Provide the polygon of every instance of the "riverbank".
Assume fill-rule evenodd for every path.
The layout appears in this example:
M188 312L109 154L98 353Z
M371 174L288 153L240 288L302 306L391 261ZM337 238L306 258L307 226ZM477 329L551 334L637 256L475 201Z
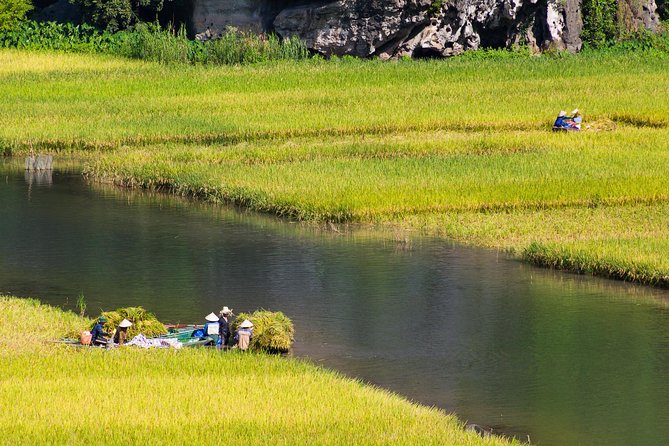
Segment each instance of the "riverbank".
M471 432L467 433L456 418L439 410L413 404L398 396L312 365L302 360L262 355L225 353L204 349L166 351L77 349L47 342L81 328L91 322L73 314L29 300L0 296L0 398L8 403L0 415L0 444L121 444L172 444L177 443L220 444L226 441L253 444L302 444L307 441L323 444L442 444L487 445L520 444L499 438L482 438Z
M656 54L581 55L552 58L462 60L385 63L374 61L314 61L228 68L173 67L94 56L2 51L0 72L6 81L0 88L6 100L0 107L6 125L0 132L5 152L23 154L31 141L43 150L69 150L92 155L85 173L93 180L128 186L166 190L215 202L229 202L255 210L307 221L376 224L442 236L475 245L503 249L536 264L669 287L669 265L662 259L669 237L666 221L669 138L669 59ZM580 106L591 128L578 134L552 134L549 127L557 110Z

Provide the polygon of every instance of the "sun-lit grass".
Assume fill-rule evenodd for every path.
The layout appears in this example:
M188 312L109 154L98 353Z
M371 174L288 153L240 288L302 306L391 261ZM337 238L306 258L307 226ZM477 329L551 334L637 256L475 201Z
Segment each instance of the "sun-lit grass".
M401 218L408 215L473 210L504 210L663 202L669 199L666 180L669 176L669 141L666 130L629 130L616 132L617 139L608 134L570 135L529 133L524 137L514 134L496 139L494 135L455 135L452 141L449 132L423 134L405 142L365 141L321 143L291 147L286 145L278 149L240 148L165 146L143 149L133 148L107 156L93 165L89 172L94 178L114 180L122 184L156 187L167 186L179 193L232 202L260 210L307 220L353 221L361 222L390 217Z
M89 144L123 141L224 141L228 138L289 138L293 135L390 133L400 130L445 129L544 130L561 108L581 107L590 121L606 119L666 126L669 91L666 76L669 60L634 57L580 58L557 60L538 58L515 60L447 61L384 63L372 61L328 63L324 62L280 63L250 67L230 67L164 66L105 58L52 54L45 58L42 54L4 50L0 54L0 120L0 140L7 142L33 140L63 146L65 142L85 141ZM33 64L35 68L15 69L10 66L24 67Z
M669 59L640 53L511 59L399 62L355 61L279 63L242 67L165 66L113 59L58 54L0 51L0 140L5 152L25 153L31 140L41 150L88 151L90 158L86 171L90 178L121 185L171 191L216 202L231 202L256 210L309 221L379 223L449 237L469 243L505 249L521 255L535 242L567 247L590 240L666 240L669 232L663 225L669 200ZM590 128L578 134L553 134L549 128L558 110L580 107ZM667 271L658 258L658 244L631 242L626 260L642 258L662 275ZM613 250L582 244L581 249L602 252L601 263L613 262ZM599 273L596 268L573 268L578 271ZM552 263L525 255L529 259L548 266Z
M465 433L460 422L442 411L413 404L395 395L296 359L200 349L146 351L129 348L106 350L91 348L81 349L44 343L46 339L80 326L81 319L73 314L21 299L0 296L0 401L4 402L0 417L0 444L110 444L333 444L405 444L501 445L510 443L500 438L484 439L473 433Z

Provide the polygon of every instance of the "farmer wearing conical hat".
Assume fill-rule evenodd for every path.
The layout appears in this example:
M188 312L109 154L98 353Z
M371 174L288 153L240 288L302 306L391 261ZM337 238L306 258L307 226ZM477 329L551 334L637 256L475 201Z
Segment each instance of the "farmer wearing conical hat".
M217 346L219 348L227 348L229 342L230 334L230 329L229 327L230 319L233 313L231 309L226 306L224 306L219 314L219 338Z
M107 321L106 316L101 316L93 328L91 332L91 345L106 345L108 341L107 336L109 336L109 333L105 332L103 326Z
M113 342L119 345L123 345L127 339L127 331L130 326L132 326L132 322L127 319L123 319L119 325L118 329L115 332L113 338Z
M246 318L240 325L235 336L236 343L239 349L244 351L248 349L250 344L250 341L253 335L252 330L254 325Z
M212 312L205 317L206 322L203 328L204 335L213 338L216 343L218 342L219 326L219 317Z

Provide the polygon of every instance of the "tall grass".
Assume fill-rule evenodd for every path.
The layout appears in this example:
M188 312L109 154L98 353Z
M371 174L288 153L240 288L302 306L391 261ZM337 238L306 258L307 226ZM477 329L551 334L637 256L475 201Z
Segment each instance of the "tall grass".
M211 349L161 350L145 351L137 349L79 349L42 343L37 350L21 348L24 343L34 344L33 337L58 336L59 330L78 327L79 316L22 299L2 297L0 304L0 401L7 402L0 413L0 443L16 445L41 444L210 444L233 443L258 444L302 444L306 441L324 445L353 444L427 444L487 445L520 444L495 437L484 439L473 433L466 433L457 419L439 410L415 405L397 396L299 360L261 355L224 353ZM19 338L18 348L8 348L7 337ZM54 320L67 322L57 329ZM30 331L25 325L22 321L30 321Z
M583 274L590 274L663 287L669 287L669 262L666 255L669 248L669 239L666 235L662 238L647 238L638 236L632 239L590 240L572 241L560 244L551 243L545 244L534 242L523 250L522 255L525 260L540 266L571 271Z
M10 30L0 32L0 47L36 50L59 50L63 51L115 55L167 64L182 63L221 65L248 64L282 60L298 60L307 58L309 54L304 44L296 37L281 39L274 35L260 35L239 32L231 29L219 38L205 42L188 39L184 27L176 31L166 30L152 24L138 24L133 30L114 33L102 32L87 24L77 25L46 22L25 21Z
M589 134L576 139L568 135L550 135L534 132L508 136L453 136L448 133L426 133L408 141L395 143L359 141L350 143L333 141L331 146L318 144L279 149L275 160L266 160L275 152L271 149L261 154L232 147L223 151L215 147L196 147L168 146L120 151L92 164L87 173L92 177L116 182L121 185L168 189L181 194L234 203L255 209L305 220L344 222L349 221L364 222L387 216L401 218L407 215L438 212L495 211L667 202L666 179L669 175L669 142L666 131L641 131L627 129L613 134Z

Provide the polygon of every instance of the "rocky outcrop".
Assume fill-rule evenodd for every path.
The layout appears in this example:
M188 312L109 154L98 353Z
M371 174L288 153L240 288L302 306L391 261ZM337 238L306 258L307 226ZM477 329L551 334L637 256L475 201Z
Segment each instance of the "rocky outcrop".
M579 0L567 0L559 4L551 1L505 0L456 0L445 5L441 10L421 32L401 45L397 55L424 56L449 56L459 54L468 49L489 48L506 48L520 44L526 44L538 51L542 49L552 48L578 51L581 47L580 33L582 28Z
M654 31L660 26L660 18L657 12L657 6L655 1L623 0L619 0L618 6L619 22L624 26L627 31L635 32L645 28Z
M192 16L192 23L196 33L202 34L208 38L217 36L224 32L228 27L233 27L246 32L264 32L271 23L267 23L265 11L267 2L256 0L221 0L215 1L201 0L194 2Z
M581 0L417 0L195 0L192 20L195 32L207 37L214 37L230 27L250 32L275 32L283 37L298 36L313 50L327 56L334 55L376 56L390 58L406 56L417 57L444 57L459 54L468 49L509 47L519 44L525 44L536 50L555 49L578 51L582 45L580 35L582 29ZM624 10L631 29L643 27L654 29L659 23L655 10L655 0L619 0L629 6Z
M276 32L281 36L298 35L305 41L309 47L325 55L341 55L350 54L360 56L368 56L376 54L392 55L402 43L425 27L429 21L430 0L340 0L320 5L307 5L288 8L279 13L274 22Z

